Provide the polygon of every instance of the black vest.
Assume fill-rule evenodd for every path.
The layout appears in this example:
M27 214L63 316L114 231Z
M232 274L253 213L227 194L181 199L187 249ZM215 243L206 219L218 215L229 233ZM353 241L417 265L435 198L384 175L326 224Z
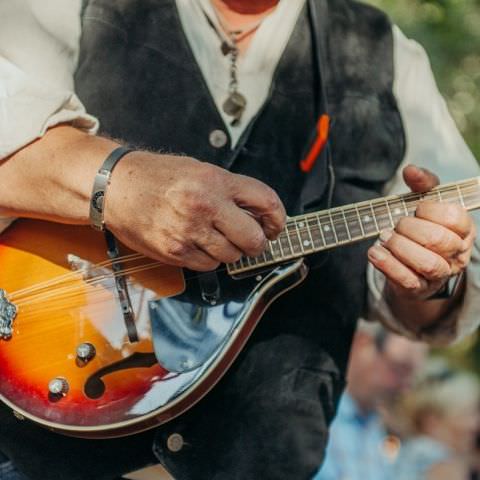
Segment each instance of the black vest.
M229 142L218 149L209 140L212 130L226 130L182 29L174 0L89 0L84 4L80 59L75 79L77 92L89 112L101 119L101 132L133 144L155 150L186 154L262 180L272 186L280 195L291 215L310 209L370 199L381 195L384 184L391 179L403 158L405 145L403 128L392 90L393 81L392 36L390 23L384 15L375 9L349 0L311 0L305 7L275 72L268 100L247 128L233 151ZM323 346L335 354L337 341L344 344L365 304L366 292L365 273L369 241L352 246L339 248L331 252L321 266L311 272L306 282L275 302L262 322L259 335L270 335L273 318L282 318L281 331L310 336L315 335ZM310 174L302 173L299 164L310 144L317 120L322 113L320 94L323 84L332 121L329 147L331 156L321 155ZM318 50L320 40L323 56Z

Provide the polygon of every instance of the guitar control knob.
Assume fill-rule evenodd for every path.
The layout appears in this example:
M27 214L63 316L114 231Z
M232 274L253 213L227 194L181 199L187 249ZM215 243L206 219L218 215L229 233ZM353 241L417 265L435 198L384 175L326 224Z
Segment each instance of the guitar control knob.
M81 362L85 363L91 360L95 357L96 351L96 350L93 344L89 343L82 343L78 345L76 350L77 360Z
M55 396L63 396L67 394L69 389L69 385L66 379L65 379L61 377L56 377L50 381L48 385L48 389L50 393L51 394Z

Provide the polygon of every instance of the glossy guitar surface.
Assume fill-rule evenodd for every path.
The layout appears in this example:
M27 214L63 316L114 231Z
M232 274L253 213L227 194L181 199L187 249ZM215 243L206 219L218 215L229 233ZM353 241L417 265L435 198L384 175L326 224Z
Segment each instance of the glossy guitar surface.
M127 250L123 251L122 267L125 271L138 341L129 337L110 260L107 255L103 236L87 227L68 226L33 220L23 220L17 222L0 236L0 294L0 327L6 328L11 322L11 332L0 338L0 399L21 416L62 433L89 438L104 438L131 434L165 422L187 410L211 389L226 371L244 345L265 310L274 298L302 281L307 272L302 260L270 270L267 274L246 280L219 279L219 285L228 285L227 291L208 291L196 275L186 280L181 269L165 266ZM219 271L219 277L228 275Z

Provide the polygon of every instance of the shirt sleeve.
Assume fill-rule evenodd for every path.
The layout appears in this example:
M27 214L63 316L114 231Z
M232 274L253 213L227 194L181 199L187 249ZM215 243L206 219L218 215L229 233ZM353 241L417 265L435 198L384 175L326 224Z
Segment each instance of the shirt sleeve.
M37 0L0 0L0 160L9 156L29 143L45 134L47 129L61 123L69 123L92 134L97 133L98 121L87 112L73 91L73 74L77 64L80 32L80 16L81 0L45 0L41 2ZM0 231L7 227L11 220L0 217Z
M385 188L384 195L403 193L407 190L402 178L402 170L405 165L412 164L426 168L437 174L443 183L468 179L479 175L479 166L459 132L436 85L427 55L419 44L405 37L398 27L393 26L394 46L394 65L395 71L394 92L403 122L407 143L407 147L405 157L395 177ZM385 276L369 264L367 274L369 289L369 317L379 320L392 330L414 339L426 341L432 344L444 345L458 341L470 334L477 328L480 322L480 304L478 300L480 291L480 242L477 237L471 261L466 273L466 291L462 304L453 312L427 333L417 334L407 329L391 312L383 295ZM480 216L473 214L478 230L480 225Z

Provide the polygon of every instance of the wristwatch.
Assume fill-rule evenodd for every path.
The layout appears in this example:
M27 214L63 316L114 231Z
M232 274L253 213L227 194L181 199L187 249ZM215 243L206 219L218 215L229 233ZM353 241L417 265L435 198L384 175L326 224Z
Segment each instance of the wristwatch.
M426 299L428 300L447 299L453 297L457 292L458 289L466 272L462 271L456 275L451 276L443 286L436 292Z

